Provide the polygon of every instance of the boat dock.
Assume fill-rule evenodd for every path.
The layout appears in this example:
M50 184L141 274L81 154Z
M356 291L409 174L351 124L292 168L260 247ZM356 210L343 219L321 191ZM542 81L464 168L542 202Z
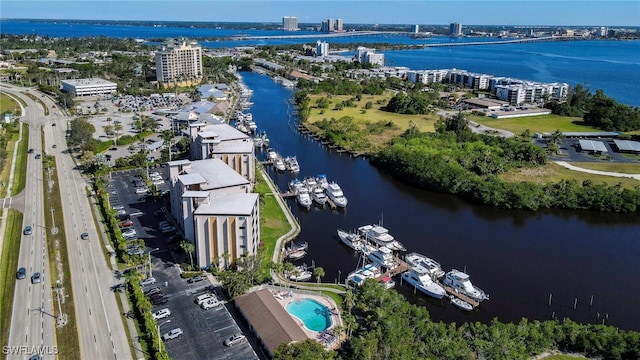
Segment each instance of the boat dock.
M460 299L472 305L473 309L474 309L480 305L480 303L472 299L468 296L460 293L452 288L448 286L442 285L447 293L448 294Z
M291 198L296 197L296 193L292 191L288 191L280 194L284 198Z
M394 256L394 259L399 265L395 268L384 273L377 277L375 279L379 281L387 277L391 277L409 270L410 266L404 261L399 258L398 256Z
M326 199L326 203L329 205L330 209L334 210L338 207L337 206L331 199L327 197Z

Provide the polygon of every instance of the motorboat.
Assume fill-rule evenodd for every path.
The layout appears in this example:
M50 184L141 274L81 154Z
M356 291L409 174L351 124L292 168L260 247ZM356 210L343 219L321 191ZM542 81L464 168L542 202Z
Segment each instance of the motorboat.
M244 133L248 133L249 131L245 125L240 122L239 121L236 125L236 129Z
M313 189L319 185L314 177L307 177L309 178L305 178L304 181L305 184L310 190Z
M452 295L450 295L450 302L455 306L464 311L472 311L473 309L473 305L472 305L467 302Z
M366 240L376 245L380 246L384 246L394 251L405 251L406 249L403 244L399 242L391 235L389 233L387 229L379 225L365 225L358 228L358 232Z
M253 121L251 120L247 120L246 123L246 125L249 130L249 131L254 132L257 130L257 124Z
M327 200L327 196L325 194L323 189L319 187L314 187L311 194L313 201L317 202L320 206L325 204Z
M476 301L480 302L489 298L485 293L485 292L471 283L469 275L456 269L452 269L452 270L445 274L443 281L444 285L452 288L453 290L465 295Z
M418 290L427 295L437 299L441 299L447 294L444 288L433 280L429 271L421 266L417 265L412 267L409 271L404 272L401 276L404 281L413 286Z
M278 155L277 153L274 149L270 148L268 148L267 151L267 156L270 161L274 162L278 159Z
M344 195L342 190L338 184L333 182L328 185L326 190L327 196L336 206L341 207L346 207L347 203L348 203L347 199Z
M312 276L312 272L307 270L304 266L299 266L295 268L295 270L289 275L289 279L293 281L306 281L310 280Z
M262 132L260 136L263 142L264 146L269 146L270 142L270 140L267 135L265 131L262 131Z
M286 166L284 162L281 158L277 158L274 163L274 167L279 171L284 171L286 170Z
M297 249L299 250L290 251L286 253L286 258L288 259L295 260L303 258L307 253L306 250L302 249Z
M347 276L346 281L346 285L361 286L366 279L374 279L382 275L379 267L374 264L368 264L357 270L352 272Z
M319 187L326 190L327 189L329 184L327 178L325 174L318 174L316 178L316 181Z
M300 169L299 165L295 156L286 157L284 161L286 166L289 171L296 173L300 171Z
M398 262L394 258L392 250L386 247L382 246L374 250L369 245L365 245L363 249L368 248L365 252L368 258L376 264L389 270L394 269L399 266Z
M445 273L442 269L440 264L436 261L430 258L416 252L412 252L412 253L405 255L404 259L407 264L412 267L418 266L422 267L428 271L433 280L437 280L445 275Z
M362 238L357 234L348 232L338 229L337 232L338 236L342 242L354 250L359 251L363 248L364 242Z
M299 190L304 187L305 187L303 182L296 178L289 183L289 190L295 194L298 194Z
M297 200L299 204L300 205L308 209L310 208L312 204L312 200L309 191L305 186L299 188L297 195Z
M264 145L263 139L260 137L255 137L253 138L254 146L257 148L262 148Z

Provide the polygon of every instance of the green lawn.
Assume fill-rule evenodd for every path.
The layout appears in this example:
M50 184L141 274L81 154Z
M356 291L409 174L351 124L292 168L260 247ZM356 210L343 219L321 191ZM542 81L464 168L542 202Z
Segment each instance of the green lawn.
M528 181L538 183L556 183L563 179L574 179L580 183L586 180L590 180L596 183L603 183L613 186L620 184L625 188L632 189L640 185L640 181L634 179L608 176L597 175L571 170L563 167L554 163L550 163L542 167L531 169L525 169L510 171L500 176L507 181L516 182ZM576 166L589 168L589 166L612 165L616 164L572 163Z
M3 241L2 256L0 260L0 340L1 344L8 344L9 331L16 279L15 273L18 267L18 261L20 248L23 214L16 210L8 209L6 231L3 235ZM29 280L20 280L24 282Z
M581 118L562 116L551 114L548 115L530 116L517 118L495 119L488 117L469 115L468 118L481 124L494 128L506 130L518 135L528 129L533 133L553 132L557 130L565 132L578 132L601 131L601 130L584 124Z
M4 93L0 91L0 114L3 114L8 111L12 113L13 114L17 114L17 115L21 114L21 110L19 104L12 98L8 96Z
M19 144L16 156L16 163L14 173L14 178L13 187L11 190L11 195L15 196L19 193L25 188L26 178L26 170L28 155L28 151L29 143L28 145L29 133L29 126L25 124L21 123L22 127L22 140Z

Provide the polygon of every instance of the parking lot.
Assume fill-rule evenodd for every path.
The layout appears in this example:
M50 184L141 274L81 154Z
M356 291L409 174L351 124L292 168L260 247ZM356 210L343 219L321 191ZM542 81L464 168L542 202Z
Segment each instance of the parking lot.
M560 154L558 155L548 155L552 160L572 162L596 162L609 161L619 163L637 163L638 159L627 156L615 150L613 143L613 139L603 138L591 139L594 141L602 142L608 151L600 156L595 156L588 151L580 151L579 144L580 139L574 138L562 138L558 147ZM548 139L536 139L535 143L544 148L546 148Z
M182 329L183 335L165 342L167 352L172 359L257 359L266 358L259 350L259 357L252 346L254 340L250 338L246 325L241 321L235 321L238 317L232 305L227 303L221 290L213 281L213 277L209 275L202 281L191 283L180 277L180 268L174 259L174 255L179 247L180 237L175 236L175 232L161 232L158 225L163 221L168 221L164 215L166 198L154 198L145 193L136 193L143 169L114 172L108 188L111 206L123 211L122 219L130 218L132 223L129 227L135 229L135 238L144 240L141 256L151 256L152 267L150 275L156 279L155 283L142 287L145 291L158 287L155 291L163 294L168 303L152 307L152 312L168 308L172 314L156 322L160 327L160 333L164 334L176 328ZM207 292L215 294L216 298L222 301L221 305L204 310L195 302L197 296ZM168 189L168 167L150 168L149 173L157 172L164 180L164 184L159 184L159 190ZM230 347L223 344L228 337L243 332L248 338Z

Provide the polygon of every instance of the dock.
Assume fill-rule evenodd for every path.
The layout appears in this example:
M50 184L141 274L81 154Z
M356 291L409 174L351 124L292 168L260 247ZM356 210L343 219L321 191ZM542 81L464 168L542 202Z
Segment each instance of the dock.
M291 198L296 197L297 194L294 192L292 191L288 191L280 194L284 198Z
M336 210L337 206L331 199L327 197L326 203L329 205L330 209L334 210L335 208Z
M460 293L452 288L448 286L447 286L442 285L447 293L448 294L460 299L470 304L471 304L474 309L478 307L480 303L470 298L470 297Z
M410 266L407 263L396 256L394 256L394 259L399 265L393 269L386 272L377 277L376 280L379 281L387 277L391 277L409 270Z

